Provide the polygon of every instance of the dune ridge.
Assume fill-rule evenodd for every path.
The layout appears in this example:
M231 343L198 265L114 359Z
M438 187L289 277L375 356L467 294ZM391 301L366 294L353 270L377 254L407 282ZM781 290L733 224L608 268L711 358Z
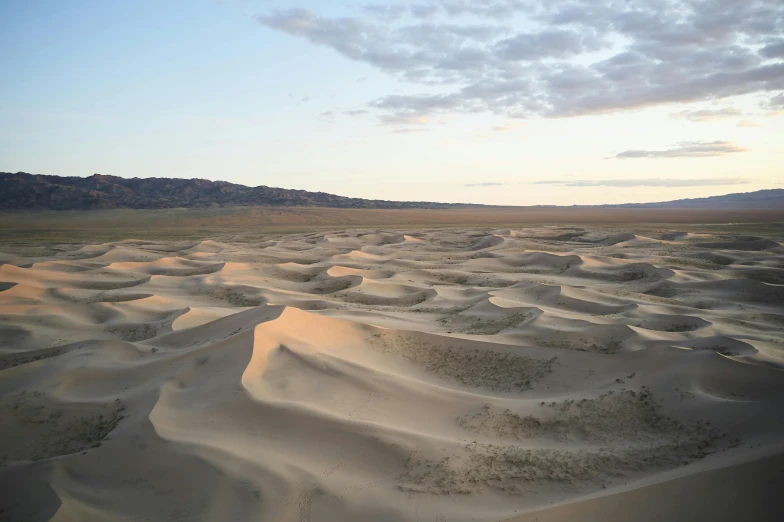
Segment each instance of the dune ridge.
M8 247L0 251L0 520L88 520L441 521L652 520L659 511L669 520L726 519L714 507L724 502L736 469L745 479L737 488L754 520L777 520L771 485L784 483L778 463L784 454L784 271L782 238L701 234L567 227L513 229L364 230L273 235L249 243L226 237L200 241L121 241L97 245L60 245L51 256L26 257ZM681 499L684 510L664 510L669 495ZM674 483L691 497L673 493Z

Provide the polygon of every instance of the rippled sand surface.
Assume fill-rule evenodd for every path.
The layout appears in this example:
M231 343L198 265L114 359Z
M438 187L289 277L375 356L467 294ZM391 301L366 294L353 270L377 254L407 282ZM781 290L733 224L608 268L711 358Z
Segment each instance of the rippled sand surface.
M10 251L0 255L0 517L11 520L497 521L674 520L730 520L736 506L750 520L775 520L777 503L770 493L782 485L784 439L784 255L781 238L695 233L682 229L643 234L625 230L543 227L527 229L440 229L393 232L354 231L270 236L263 241L154 242L130 240L96 245L58 246L50 257L21 257Z

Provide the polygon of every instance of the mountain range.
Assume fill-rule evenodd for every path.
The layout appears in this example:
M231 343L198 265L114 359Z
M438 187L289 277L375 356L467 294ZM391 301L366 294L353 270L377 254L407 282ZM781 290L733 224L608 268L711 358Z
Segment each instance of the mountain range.
M327 193L277 188L264 186L250 187L223 181L212 181L200 179L158 178L127 178L98 174L87 177L68 177L17 172L13 173L0 173L0 210L84 210L130 208L134 209L195 208L231 206L269 206L392 209L418 208L437 209L483 207L488 205L430 202L405 202L344 197ZM684 199L666 202L618 205L603 205L609 207L685 208L784 208L784 188L695 199Z
M154 209L188 207L193 208L232 206L273 206L388 209L415 208L447 208L481 206L477 205L427 202L401 202L344 197L326 193L276 188L264 186L250 187L223 181L212 181L200 179L154 178L127 178L98 174L87 177L67 177L19 173L0 173L0 209L39 210L82 210L128 208L137 209Z

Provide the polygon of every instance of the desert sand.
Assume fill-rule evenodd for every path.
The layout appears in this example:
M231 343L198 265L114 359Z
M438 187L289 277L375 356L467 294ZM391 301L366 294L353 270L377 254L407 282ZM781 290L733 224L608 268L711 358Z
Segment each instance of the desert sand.
M682 225L657 231L557 226L508 229L478 228L322 231L241 241L235 238L183 241L127 240L96 244L54 244L43 256L0 247L0 519L40 521L175 520L488 522L778 520L784 469L784 255L781 236L699 232Z

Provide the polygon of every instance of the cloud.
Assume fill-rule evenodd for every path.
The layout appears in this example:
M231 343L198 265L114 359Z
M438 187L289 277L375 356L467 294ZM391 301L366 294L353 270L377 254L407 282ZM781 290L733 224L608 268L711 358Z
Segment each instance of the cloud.
M534 3L521 0L445 0L437 3L444 12L452 16L471 15L492 18L501 19L510 17L523 8L528 7Z
M784 96L784 3L779 0L730 1L726 0L573 0L555 3L542 0L421 0L408 4L389 1L360 9L356 16L328 17L303 9L280 10L257 18L264 26L331 49L345 58L368 65L409 85L405 94L387 94L369 104L388 122L459 113L492 113L512 118L562 117L630 110L672 103L708 102L752 93Z
M397 19L404 15L407 11L407 7L405 5L395 4L386 5L380 4L369 4L361 7L366 12L382 21L387 22Z
M513 122L509 122L502 125L493 126L490 130L493 132L508 132L520 128L522 125L519 123Z
M427 19L431 18L436 15L439 10L439 6L431 4L422 3L418 4L413 4L409 6L410 11L412 16L418 18Z
M619 159L642 158L667 158L690 157L703 157L720 156L732 153L744 152L748 150L730 142L717 140L712 142L682 142L669 149L663 150L629 150L619 153L614 157Z
M745 184L750 181L739 178L719 178L697 179L679 179L649 178L647 179L627 179L605 180L576 180L542 181L532 183L534 184L549 184L560 185L570 187L676 187L717 186Z
M671 116L676 119L683 119L694 122L712 122L742 115L741 111L735 108L729 107L715 110L700 110L690 111L686 110L671 114Z
M758 123L752 120L742 120L737 123L738 128L739 127L751 128L754 127L759 127Z
M407 134L427 131L429 129L423 128L398 128L393 130L394 133L399 134Z
M500 41L494 46L499 57L512 61L533 61L545 58L560 58L578 55L588 51L594 51L609 45L610 43L597 37L594 32L582 33L574 30L550 29L535 33L520 33L513 37Z
M343 112L345 115L354 116L358 116L363 115L368 113L370 111L363 109L357 109L353 110L347 110Z
M767 58L784 58L784 38L780 38L775 40L770 41L767 45L760 50L760 55L761 55Z
M510 132L518 129L525 125L525 123L517 121L510 121L500 125L492 126L488 131L477 134L476 133L476 137L482 139L489 137L491 134L502 133Z
M463 185L466 187L487 187L502 186L506 185L505 183L491 182L481 182L477 183L473 183Z
M426 116L413 114L386 114L379 117L381 123L387 125L426 125L430 120L430 118Z
M784 110L784 93L781 93L767 100L763 103L763 107L771 112L773 116L779 113Z

